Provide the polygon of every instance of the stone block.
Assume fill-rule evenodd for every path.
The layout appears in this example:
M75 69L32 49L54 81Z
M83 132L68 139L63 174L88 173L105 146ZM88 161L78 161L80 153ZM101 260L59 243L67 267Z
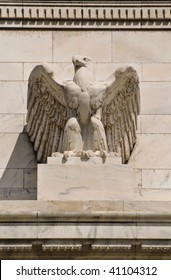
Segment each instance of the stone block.
M130 168L126 165L119 165L114 162L102 163L101 158L97 158L97 160L92 160L90 164L86 162L80 162L80 159L75 158L75 163L73 162L65 164L46 164L48 165L40 164L38 166L38 200L59 200L64 201L77 200L82 200L86 201L93 200L120 200L127 199L134 196L134 188L138 188L140 184L140 171L134 170Z
M140 80L141 80L141 64L139 63L131 63L131 65L129 63L123 64L125 63L96 63L95 66L95 71L96 79L104 81L106 79L115 72L118 68L128 66L132 66L137 72Z
M23 187L23 169L0 169L0 189L5 189L9 191L9 193L11 189L22 189Z
M72 58L72 56L77 54L80 55L84 55L90 57L93 61L98 62L111 62L111 32L109 31L105 32L101 31L96 32L92 31L69 31L61 32L63 31L58 31L53 33L53 55L54 53L53 60L55 62L71 62Z
M155 169L157 170L142 170L142 188L146 188L153 189L151 188L158 189L171 189L171 170L161 170Z
M158 115L165 114L163 115L170 114L171 114L171 93L170 95L171 89L171 83L169 82L160 82L156 83L152 82L143 82L140 84L141 108L141 114L154 114Z
M140 239L146 239L146 238L154 240L165 239L171 239L171 228L170 224L168 225L159 225L161 226L154 225L150 225L146 223L143 224L137 223L137 235L136 237Z
M128 32L129 31L125 31L119 32L113 31L112 36L112 44L113 62L129 63L138 62L156 62L154 63L161 62L171 62L171 51L170 53L171 38L167 31L150 32L136 31L137 32L132 31Z
M23 79L23 67L22 63L9 63L5 62L7 63L0 63L0 67L1 71L0 78L1 81L18 81Z
M171 190L169 189L155 189L149 188L151 189L145 188L147 189L144 188L137 190L137 201L152 201L159 202L157 201L169 202L170 200L171 194Z
M49 223L49 225L43 225L38 228L38 238L46 239L49 238L57 238L61 239L74 238L74 239L97 238L101 239L106 238L115 238L124 239L131 238L136 238L136 227L137 226L124 223L124 226L120 223L115 223L115 225L108 223L101 223L100 225L90 224L92 223L81 224L77 223L70 223L69 227L66 225L62 223L52 223L54 224Z
M21 132L23 131L24 123L24 115L22 114L0 114L0 132L2 133L6 132L5 133Z
M33 147L27 135L28 134L23 133L19 134L15 133L0 133L0 156L1 154L0 168L36 168L36 162L35 155L33 149Z
M6 189L0 189L0 201L17 201L21 200L27 201L32 200L32 201L37 199L37 190L35 189L27 190L23 188L24 189L11 189L11 190L4 188Z
M37 190L37 169L35 168L29 169L31 168L26 168L28 169L24 169L24 187L27 191L28 189L28 193L31 189L33 189Z
M168 213L168 209L170 209L171 205L171 201L153 201L155 200L144 201L136 200L138 201L133 201L129 200L131 201L124 201L124 211L128 212L132 211L141 212L160 212L158 213L164 212Z
M171 165L171 134L144 134L142 135L138 135L137 143L136 144L133 152L129 161L129 165L135 167L133 168L158 169L168 169Z
M171 63L161 63L159 64L155 63L151 64L147 63L142 65L142 71L143 81L155 81L160 82L169 81L170 83L171 79Z
M0 61L3 62L40 62L44 61L51 62L52 60L52 32L48 31L22 31L23 30L18 31L12 30L14 31L1 31L0 36L0 42L1 40L0 49Z
M31 224L31 223L26 222L28 223L16 224L14 225L16 226L11 226L11 224L3 223L0 224L0 238L3 239L12 239L23 238L23 236L27 239L37 238L37 235L38 231L36 226Z
M49 69L53 69L52 70L54 73L56 81L60 81L73 80L74 72L74 68L72 63L70 60L70 63L41 63L44 65L48 66ZM36 63L24 63L24 80L27 81L28 81L29 76L31 72L36 65L39 65Z
M141 133L171 133L171 115L141 115L140 118L141 126L141 130L140 128Z
M0 113L14 113L18 114L22 113L26 113L27 95L27 83L25 82L11 82L7 81L9 82L0 82L0 89L1 87L0 93L0 97L2 101L0 104Z

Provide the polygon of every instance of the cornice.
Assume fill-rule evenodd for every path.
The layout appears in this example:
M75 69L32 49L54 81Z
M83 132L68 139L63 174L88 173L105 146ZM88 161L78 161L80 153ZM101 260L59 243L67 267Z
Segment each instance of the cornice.
M54 30L63 29L67 30L84 29L92 29L133 30L131 29L146 30L150 29L157 30L161 29L170 30L171 26L171 5L170 1L91 1L7 1L0 2L0 29L47 29Z
M171 245L165 240L152 241L144 240L116 240L99 240L96 242L88 239L80 240L75 239L75 240L70 239L69 242L60 240L56 241L57 240L33 240L11 240L7 242L7 240L2 240L0 246L0 255L1 259L66 259L70 258L79 259L100 259L157 259L171 259Z
M15 211L1 211L0 216L0 223L27 223L27 222L36 224L41 223L54 223L58 222L71 223L88 223L86 222L95 223L121 223L125 222L137 224L146 223L153 224L160 223L162 224L171 223L171 212L165 213L167 212L141 212L111 211L93 211L89 212L83 211L85 212L79 211L62 211L58 210L49 212L34 209L33 211L21 211L23 210Z

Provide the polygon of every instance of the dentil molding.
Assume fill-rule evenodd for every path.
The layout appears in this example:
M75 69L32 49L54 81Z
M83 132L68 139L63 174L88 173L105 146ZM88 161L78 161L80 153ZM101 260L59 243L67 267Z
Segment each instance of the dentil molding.
M136 29L145 30L158 30L163 29L168 31L171 27L171 5L170 1L30 1L19 1L2 1L0 4L0 29L7 29L63 29L67 30L74 29L90 29L129 30L138 30Z

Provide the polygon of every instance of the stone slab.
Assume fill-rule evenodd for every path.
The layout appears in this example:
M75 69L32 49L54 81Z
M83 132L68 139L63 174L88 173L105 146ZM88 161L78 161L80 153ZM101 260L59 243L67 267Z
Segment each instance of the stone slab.
M22 134L16 133L0 133L0 156L1 154L0 168L36 168L37 163L36 160L32 145L26 133L20 133Z
M139 201L141 200L133 201L124 201L124 211L128 212L130 211L134 211L143 213L147 213L153 212L153 213L157 212L159 214L164 212L168 213L168 209L171 209L171 201L170 197L168 197L168 200L170 199L170 201L161 201L159 197L159 199L157 202L157 200L155 201L151 199L150 199L147 201Z
M36 238L37 238L38 234L38 230L36 226L28 223L23 224L19 224L15 223L13 225L4 223L0 223L0 238L3 239L13 239L15 236L15 239L20 239L24 237L25 239Z
M128 199L128 192L130 197L134 197L134 188L138 188L140 184L141 175L141 171L134 170L124 165L117 165L116 163L110 164L112 163L105 164L101 163L101 159L97 159L100 161L89 164L85 163L69 164L46 164L48 165L40 164L38 166L38 200L60 200L64 201L69 200L96 200L113 200Z
M161 170L156 169L152 170L142 170L142 188L166 189L170 189L171 191L171 170Z
M88 56L89 57L96 62L111 62L111 32L109 31L105 32L101 31L96 32L94 31L64 31L66 32L59 31L55 32L54 30L53 35L53 61L56 62L71 62L72 58L72 56L77 54L80 55ZM97 44L98 46L98 51L97 48Z
M6 200L13 201L13 203L16 199L16 201L20 201L21 202L17 202L22 204L26 202L25 201L33 200L32 201L37 199L37 189L28 189L30 190L23 188L22 189L16 188L18 189L13 188L11 189L3 188L1 189L0 190L0 199L1 201ZM22 203L21 201L23 201L23 203Z
M161 62L171 62L171 51L170 53L171 38L167 31L157 31L153 32L149 31L147 32L139 31L133 32L135 31L121 31L123 32L116 31L112 31L112 44L113 62L119 62L123 63L128 62L156 62L154 63Z
M156 206L158 201L164 202L165 201L170 202L171 200L171 190L169 189L162 189L146 188L141 188L143 189L138 189L137 192L136 200L139 201L145 201L147 202L152 201L156 201Z
M170 76L171 70L171 63L152 63L154 64L149 63L145 63L143 64L142 65L142 80L145 81L155 81L159 82L164 81L171 81L171 74Z
M136 238L136 226L135 224L131 225L129 223L125 223L123 226L121 223L105 223L95 224L97 225L90 223L82 224L78 222L79 223L71 223L69 227L67 226L63 223L59 223L55 224L55 223L47 225L39 224L38 231L38 238L44 239L51 238L59 238L66 239L70 238L79 239L90 238L94 239L97 238L101 239L105 238L110 239L132 239Z
M134 150L129 161L129 165L135 168L150 169L168 169L171 165L171 148L170 150L171 142L171 134L141 134L143 135L138 135L137 142L135 146Z
M1 80L0 85L1 90L0 93L0 98L4 101L0 103L0 113L15 113L17 114L22 113L26 113L27 95L27 83L25 82L21 82L15 81L17 82L11 81L2 82Z
M38 63L45 65L54 72L56 81L61 81L72 80L74 75L74 68L72 62L73 61L67 62L69 63L65 62L59 63L53 62L55 63L49 63L47 60L46 63ZM38 65L37 63L24 63L24 80L27 81L28 81L29 76L34 67Z
M1 31L0 36L0 42L1 40L0 49L0 61L3 62L43 62L47 61L52 62L52 32L50 31L25 31L19 30L17 31L14 30L10 31Z
M29 192L31 190L36 190L37 192L37 168L26 168L26 170L25 168L23 172L24 180L23 185L25 189Z
M141 115L140 118L140 132L144 134L146 133L155 134L170 134L171 132L171 115Z
M156 225L150 225L146 223L142 224L137 223L137 231L136 238L142 239L146 239L146 238L154 240L157 239L157 240L162 239L171 239L171 225L169 224L160 226Z
M0 112L0 132L2 133L6 132L4 133L22 132L24 127L24 115L22 114L1 114Z
M130 66L130 64L128 63L95 63L95 71L96 79L104 81L106 79L111 75L119 68L127 66ZM131 65L137 72L139 77L140 81L142 80L142 73L141 69L142 67L141 63L131 63Z
M29 215L35 212L35 217L40 217L40 218L53 216L54 213L69 213L73 212L78 214L81 213L87 213L100 212L100 213L115 211L123 211L123 207L124 203L125 202L117 200L113 201L103 201L105 200L97 201L91 201L93 200L86 201L82 200L80 201L75 201L26 201L25 200L23 204L16 202L18 201L1 201L0 206L0 211L1 215L4 211L8 213L8 214L17 213L29 213Z
M163 114L164 115L171 114L171 93L170 95L171 89L171 83L169 82L143 82L140 84L141 104L141 114L150 114L155 115L153 114L159 115Z
M23 79L23 64L21 63L11 63L7 62L5 63L0 63L0 67L1 71L0 78L1 81L18 81Z
M17 188L19 189L23 188L23 169L0 169L0 189L8 189L9 192L12 188Z

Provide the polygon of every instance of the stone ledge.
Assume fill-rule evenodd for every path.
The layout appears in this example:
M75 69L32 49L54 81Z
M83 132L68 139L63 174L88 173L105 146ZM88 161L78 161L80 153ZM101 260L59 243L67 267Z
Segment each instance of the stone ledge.
M100 202L93 201L85 203L84 201L70 202L61 202L53 201L49 202L29 201L24 201L25 205L23 207L20 200L20 206L17 201L13 202L7 201L2 201L0 210L0 223L21 223L25 222L34 223L41 223L70 222L74 223L75 222L82 223L86 222L99 223L109 222L114 223L122 222L135 223L157 223L155 222L166 223L171 222L171 213L166 209L162 209L161 202L155 202L156 210L159 206L161 212L155 211L154 203L151 202L153 205L153 209L151 212L148 205L147 212L145 208L150 202L145 202L141 201L141 208L144 204L144 210L133 209L133 204L140 203L137 201L129 201L125 203L132 205L132 209L130 208L125 210L119 210L109 209L105 210L107 204L111 205L122 204L125 202L117 201L110 202L98 201ZM170 201L165 203L171 203ZM87 203L87 209L85 208ZM102 205L100 209L98 208ZM91 208L94 207L94 210ZM47 211L44 209L47 208ZM73 207L75 208L73 211Z

